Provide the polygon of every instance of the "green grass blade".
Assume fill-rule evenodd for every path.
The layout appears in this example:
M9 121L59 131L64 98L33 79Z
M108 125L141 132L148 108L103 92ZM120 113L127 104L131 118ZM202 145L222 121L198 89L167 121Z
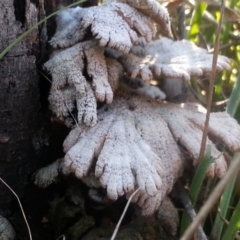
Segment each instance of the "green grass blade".
M226 218L229 205L230 205L231 199L233 195L233 192L236 179L236 175L229 183L224 191L219 204L218 208L221 214L221 216L220 218L219 213L216 218L214 223L213 228L211 235L214 239L218 240L221 239L222 232L224 224L224 222L222 221L221 217L225 218ZM240 122L240 75L239 73L237 81L234 87L227 106L227 112L239 122ZM240 153L237 153L233 155L235 160L236 156Z
M222 35L222 44L228 43L229 39L229 35L232 27L232 23L228 22L225 25L225 29ZM233 0L229 1L230 5L229 3L229 7L230 9L234 9L234 8L237 4L238 0Z
M233 190L236 179L236 175L228 184L225 189L221 197L219 206L218 208L220 212L221 216L218 214L216 218L214 223L212 232L211 236L215 239L217 240L221 239L221 236L224 224L223 219L222 221L221 217L225 219L227 214L228 208L230 204L231 198L233 194Z
M204 156L202 160L197 169L191 184L189 192L189 197L192 202L192 205L194 205L196 201L204 179L206 175L206 173L209 167L212 162L211 155L211 148L209 145L206 147L206 151ZM181 236L184 233L187 228L189 224L189 219L188 215L184 212L182 218L180 232Z
M223 240L225 239L234 240L236 235L240 228L240 200L239 200L237 205L233 213L228 226L222 238Z
M240 74L239 72L237 80L231 94L229 101L227 105L227 112L239 122L240 122Z
M195 42L197 37L200 30L200 26L202 19L203 14L207 6L207 3L203 2L199 3L198 3L193 13L190 25L190 31L189 29L188 39L191 41Z
M35 29L40 25L46 21L50 18L54 16L60 12L66 9L77 5L86 1L87 0L80 0L61 9L51 14L40 21L30 28L25 32L22 34L9 45L0 53L0 60L17 44L27 36Z
M222 34L221 35L221 44L223 45L229 43L229 39L230 33L232 29L233 25L231 22L226 22L224 25L224 30ZM225 74L225 78L226 77L226 73L222 72L216 80L215 91L215 99L216 101L221 99L222 87L222 79ZM237 5L238 0L233 0L226 2L229 4L229 8L232 9ZM223 56L224 55L228 55L226 50L222 51Z
M219 209L221 213L221 217L218 214L215 220L215 221L211 235L212 239L220 240L221 239L225 239L232 240L235 238L221 238L224 223L223 220L220 218L226 218L227 213L230 203L231 199L233 195L233 191L236 179L236 176L234 176L234 177L229 183L226 187L221 198L219 206ZM240 155L240 153L238 152L236 153L235 153L233 157L233 161L235 161L239 159ZM229 230L229 231L233 231L234 226L232 225ZM234 225L235 221L233 218L233 223ZM224 235L226 236L225 232Z

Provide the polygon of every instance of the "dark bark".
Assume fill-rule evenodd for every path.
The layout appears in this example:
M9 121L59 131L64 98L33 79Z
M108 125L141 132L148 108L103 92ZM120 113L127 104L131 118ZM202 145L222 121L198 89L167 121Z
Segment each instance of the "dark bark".
M33 200L36 193L35 187L31 187L31 174L40 167L46 164L46 151L48 143L48 134L45 130L39 97L39 79L36 67L36 57L39 51L39 33L37 29L24 39L6 54L0 62L0 163L0 176L16 193L23 203L23 207L26 213L30 226L32 226L30 218L36 205L41 205L43 196L38 194L38 199ZM24 1L3 0L0 4L0 53L30 26L34 25L38 20L38 11L30 2ZM0 183L0 214L8 218L14 227L20 239L28 239L27 230L20 209L14 196L6 186ZM41 231L41 225L38 230Z
M14 190L21 198L24 193L24 188L27 182L27 176L38 167L41 156L41 150L45 143L41 121L38 82L38 78L36 68L36 58L33 53L38 43L38 32L34 31L29 37L25 39L10 51L0 62L0 129L0 175ZM19 20L19 12L14 15L14 7L13 0L2 0L0 10L0 41L0 50L1 52L24 31L24 24L16 20L16 15ZM0 184L0 201L1 209L5 209L9 204L13 196L6 187ZM37 21L37 16L33 16L30 20ZM24 20L29 21L30 19Z
M35 30L12 49L0 61L0 166L0 177L14 190L21 200L30 225L33 229L35 235L34 239L44 239L45 235L41 225L41 219L44 213L40 211L46 207L46 194L36 187L31 182L31 177L32 173L41 167L45 166L49 160L48 152L49 140L51 133L50 128L46 129L50 122L44 117L45 111L40 101L39 78L36 66L39 60L40 54L40 39L42 39L41 28ZM20 35L39 20L39 17L44 17L43 1L37 3L38 8L28 0L24 1L2 0L0 4L0 53ZM0 215L8 218L17 232L17 236L21 239L28 239L26 227L20 209L14 196L7 187L0 183ZM44 88L41 92L47 91ZM34 224L36 221L38 225Z

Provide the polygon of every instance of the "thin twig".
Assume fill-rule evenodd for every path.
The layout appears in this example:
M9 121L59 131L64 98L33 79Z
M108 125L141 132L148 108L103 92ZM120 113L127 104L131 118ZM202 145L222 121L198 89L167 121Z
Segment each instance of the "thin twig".
M224 105L226 105L228 102L230 98L225 99L220 101L213 102L211 103L211 107L218 107ZM195 91L190 85L189 87L190 91L192 92L197 101L201 102L199 103L202 104L205 108L207 104L202 100L201 99Z
M179 5L177 10L178 12L178 32L179 40L181 40L185 38L185 30L186 32L185 28L186 30L185 23L185 4L183 3Z
M135 195L140 189L139 188L135 190L129 198L127 203L121 216L116 226L112 235L111 240L114 240L116 236L119 229L119 228L124 216L125 216L127 210L132 199Z
M29 239L32 240L32 236L30 228L25 215L24 211L19 198L12 188L1 178L0 177L1 182L11 191L16 198L19 204L23 217L27 226L27 227L29 234Z
M181 183L178 181L175 186L180 200L183 205L186 212L191 220L192 222L196 217L196 213L193 207L192 203L187 194ZM199 225L197 229L197 234L199 238L199 239L203 240L207 240L207 238L203 230L201 225Z
M56 240L60 240L62 237L62 240L66 240L66 239L65 235L63 235L59 236Z
M222 210L218 209L218 213L220 218L224 223L224 224L229 225L229 222L222 216L221 211Z
M240 153L239 151L236 155L235 159L230 166L229 169L224 177L220 181L215 188L211 194L208 199L200 210L195 219L190 225L180 240L184 240L193 239L191 238L196 229L202 222L220 197L225 188L230 180L235 176L239 170L240 166Z
M229 48L233 46L238 46L240 43L239 39L238 41L230 43L224 44L219 47L219 50L224 50ZM214 52L214 48L212 49L211 50L210 48L209 53L213 53Z
M207 111L206 116L205 125L203 133L201 145L198 162L202 159L204 155L207 137L208 133L208 129L210 116L212 102L213 96L214 82L216 75L216 69L218 56L220 43L220 37L223 19L224 16L225 0L222 0L221 5L220 18L218 28L217 27L216 39L214 47L213 59L212 64L212 69L210 77L210 82L207 105Z

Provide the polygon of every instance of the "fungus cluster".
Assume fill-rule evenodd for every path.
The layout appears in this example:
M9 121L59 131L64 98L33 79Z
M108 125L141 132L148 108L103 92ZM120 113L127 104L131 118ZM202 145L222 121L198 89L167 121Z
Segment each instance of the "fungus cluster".
M45 187L55 181L59 173L69 174L71 173L91 186L105 188L110 199L115 200L124 195L128 196L138 188L141 188L132 200L139 205L144 215L150 215L157 211L176 181L181 175L184 169L184 159L182 148L192 157L194 167L198 164L199 153L205 118L205 113L198 105L190 103L180 104L159 101L153 98L163 99L168 96L155 86L150 85L151 80L160 81L163 77L168 79L171 86L171 79L182 81L186 81L193 77L199 77L211 72L212 56L206 51L185 40L177 41L170 39L170 23L167 10L155 0L133 0L117 1L110 0L97 7L83 8L78 7L62 11L57 17L57 30L50 43L53 48L61 48L55 50L50 59L43 67L52 74L52 85L49 97L51 111L68 126L72 128L63 145L65 154L64 158L41 170L35 176L35 183L40 186ZM222 143L232 151L240 151L240 125L225 112L211 113L208 136ZM213 162L208 171L208 176L212 177L216 175L220 178L225 174L227 167L224 157L215 146L213 142L208 137L207 144L211 146L211 155ZM223 56L218 56L217 70L230 69L230 60ZM165 36L157 40L156 32L160 28ZM73 112L77 112L76 122L72 120ZM96 108L99 102L105 103L101 108ZM137 95L143 93L148 96ZM134 90L134 95L129 88Z

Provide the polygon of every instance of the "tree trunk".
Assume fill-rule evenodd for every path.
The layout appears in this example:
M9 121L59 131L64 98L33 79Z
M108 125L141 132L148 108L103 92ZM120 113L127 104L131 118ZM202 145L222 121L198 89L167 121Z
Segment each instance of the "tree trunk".
M46 165L50 131L45 127L49 125L49 120L44 120L44 110L40 102L39 78L36 66L38 62L40 54L40 40L43 35L42 26L38 29L35 29L29 36L25 38L8 52L0 61L0 163L0 176L16 193L21 200L30 225L35 233L34 239L46 239L41 228L41 222L40 215L35 213L40 212L46 202L46 196L31 183L31 176L34 171ZM42 0L36 2L36 6L28 0L2 0L0 4L0 52L2 52L5 48L30 27L39 21L40 17L44 17L44 8ZM16 231L19 238L24 239L29 239L26 227L16 199L9 189L0 181L0 215L9 219ZM38 221L38 227L33 226L34 220Z
M37 169L43 165L46 154L46 148L48 141L44 132L44 125L39 98L39 79L36 68L36 56L39 51L39 43L38 30L36 29L26 38L9 51L0 62L0 140L0 176L16 193L21 200L24 196L26 203L33 197L27 198L31 193L29 190L30 175ZM34 25L38 20L38 11L34 5L26 1L2 0L0 6L0 53L30 26ZM14 227L17 231L17 236L23 239L27 236L26 227L20 212L16 199L6 186L0 183L0 215L9 218ZM31 216L26 211L27 217Z
M39 113L40 107L39 101L38 78L35 65L36 59L33 53L33 46L38 44L37 35L36 30L31 36L23 41L11 50L3 59L0 66L1 81L0 88L0 116L1 120L0 125L0 175L16 192L21 197L23 194L24 188L27 178L27 174L31 173L36 167L38 159L36 157L41 149L42 139L40 138L41 132L41 126ZM4 0L1 5L0 12L0 23L1 27L0 32L1 41L0 50L1 52L23 32L23 26L21 22L17 21L14 12L13 0ZM12 193L1 184L0 187L0 199L1 209L5 209L9 203L6 199L11 200Z

